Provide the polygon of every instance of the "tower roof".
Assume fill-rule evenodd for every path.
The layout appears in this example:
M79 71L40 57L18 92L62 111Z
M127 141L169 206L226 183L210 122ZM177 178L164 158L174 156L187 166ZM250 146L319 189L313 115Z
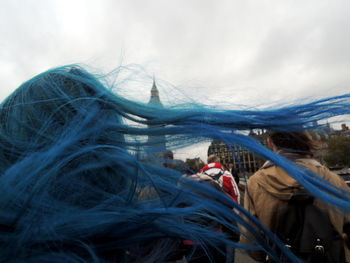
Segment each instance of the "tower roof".
M158 92L157 86L156 85L155 78L153 75L153 82L151 91L157 91Z
M148 103L149 104L160 106L162 106L162 104L160 100L159 93L159 92L156 85L155 77L153 77L153 84L151 90L151 94L150 99Z

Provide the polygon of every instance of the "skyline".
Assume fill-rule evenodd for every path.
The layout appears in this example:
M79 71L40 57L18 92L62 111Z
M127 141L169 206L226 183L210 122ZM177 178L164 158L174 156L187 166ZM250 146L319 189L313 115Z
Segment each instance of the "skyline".
M0 77L2 85L0 92L1 101L23 82L47 69L68 64L78 63L99 74L114 71L117 78L115 92L130 99L147 102L153 74L156 78L162 101L166 105L188 102L197 102L210 105L234 108L246 107L254 109L302 102L349 92L350 78L348 71L350 67L350 38L347 33L350 26L349 10L350 2L343 0L280 1L276 0L259 1L255 0L236 1L192 0L167 1L157 0L140 1L108 0L35 0L2 0L0 11Z

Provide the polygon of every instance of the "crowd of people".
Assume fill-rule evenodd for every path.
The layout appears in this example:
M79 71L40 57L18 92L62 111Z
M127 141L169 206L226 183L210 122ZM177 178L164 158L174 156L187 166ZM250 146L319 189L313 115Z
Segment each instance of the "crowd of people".
M234 261L235 248L262 262L350 262L348 251L350 229L349 212L350 191L343 180L313 158L314 148L307 131L315 121L349 113L350 94L273 110L218 110L205 107L162 108L125 99L112 92L104 81L76 65L49 70L25 82L1 104L0 117L0 189L0 262L230 262ZM186 174L171 166L145 161L144 154L157 156L146 136L163 136L168 144L176 148L188 146L199 140L220 139L229 145L238 144L268 160L246 183L243 207L240 203L239 181L220 162L218 156L209 156L206 164L199 172ZM318 229L328 227L330 234L323 236L316 231L306 234L291 222L291 216L281 219L282 210L291 211L296 199L309 207L300 212L313 211L312 216L319 212L325 219L325 223L316 225ZM271 129L268 140L270 150L240 131L254 128ZM312 248L303 250L302 240L307 235ZM311 228L303 214L298 213L300 219L305 229ZM280 229L286 230L286 220L292 225L292 230L283 236ZM287 236L292 232L299 232L298 237ZM309 240L315 237L317 243Z

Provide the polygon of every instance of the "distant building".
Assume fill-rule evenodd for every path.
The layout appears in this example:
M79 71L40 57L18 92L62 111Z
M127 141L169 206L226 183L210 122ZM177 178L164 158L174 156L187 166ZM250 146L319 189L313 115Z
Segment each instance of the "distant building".
M149 137L148 135L148 144L152 152L161 153L165 153L167 152L165 136L163 135L153 135L155 136L150 135ZM153 78L153 84L151 90L151 94L150 99L148 103L149 104L162 108L163 106L160 99L159 94L159 92L156 85L155 78ZM149 128L160 128L164 126L162 125L157 124L155 125L148 125Z
M341 128L340 130L336 130L332 128L329 127L329 123L328 125L327 123L327 127L323 129L328 136L328 137L339 136L350 137L350 130L348 126L344 123L342 125L341 123ZM329 128L327 129L328 126Z
M350 137L350 132L349 128L345 123L341 124L341 130L337 130L333 129L327 122L327 124L318 128L314 130L308 131L311 136L314 143L315 147L314 157L323 164L326 164L325 159L329 154L328 145L328 143L329 139L339 137ZM317 125L317 122L315 122L314 125Z
M244 172L253 173L258 170L261 166L263 164L264 160L246 149L242 147L237 145L233 145L229 148L225 143L218 141L213 141L210 145L208 149L208 155L215 154L220 158L221 163L228 167L230 163L233 163L235 168L240 172ZM334 130L328 122L326 125L318 125L316 121L313 125L315 127L319 126L319 128L312 130L308 131L315 145L314 157L320 161L321 163L325 163L324 159L328 154L328 140L332 137L342 136L346 137L350 137L350 129L346 124L342 124L340 130ZM253 131L250 131L249 136L253 137L266 147L267 145L267 139L268 135L266 131L262 130L257 130Z
M323 164L325 164L324 158L327 156L328 150L328 143L327 143L330 138L336 131L332 128L331 127L329 123L325 125L313 130L309 130L308 132L310 135L312 139L314 146L315 149L313 153L315 159L316 159ZM315 126L313 127L317 127L318 123L316 121L313 125Z
M159 93L159 92L156 85L155 78L153 78L153 82L151 90L151 94L150 99L148 103L149 104L163 107L163 106L160 100Z
M145 152L142 156L142 159L147 162L179 170L184 170L185 165L181 164L181 160L174 160L174 156L172 151L167 150L166 143L166 139L165 135L157 135L157 130L163 129L164 124L148 124L148 127L154 131L155 135L149 135L147 141L147 147L145 148ZM163 108L163 105L160 99L159 92L156 83L155 78L153 78L153 82L151 90L151 95L148 104L154 106L157 111L161 112Z
M346 124L342 124L341 127L340 135L348 137L350 137L350 132L349 128Z
M344 123L342 124L341 125L341 131L344 132L348 131L349 129L349 127Z
M208 149L208 156L212 154L217 155L220 159L221 163L227 167L228 167L231 162L237 170L241 173L244 172L253 173L261 167L264 162L264 160L258 156L254 154L245 148L238 145L233 145L229 148L225 143L218 141L213 141L210 145ZM261 143L266 146L267 135L266 131L262 130L258 130L258 132L250 131L249 136L253 137Z

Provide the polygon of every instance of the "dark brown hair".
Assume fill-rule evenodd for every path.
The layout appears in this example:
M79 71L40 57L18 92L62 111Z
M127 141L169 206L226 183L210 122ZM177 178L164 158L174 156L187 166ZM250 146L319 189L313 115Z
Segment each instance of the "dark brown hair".
M315 146L313 142L311 137L307 131L286 132L274 131L270 131L269 136L274 144L278 149L287 149L302 154L309 154L313 151L315 150Z

